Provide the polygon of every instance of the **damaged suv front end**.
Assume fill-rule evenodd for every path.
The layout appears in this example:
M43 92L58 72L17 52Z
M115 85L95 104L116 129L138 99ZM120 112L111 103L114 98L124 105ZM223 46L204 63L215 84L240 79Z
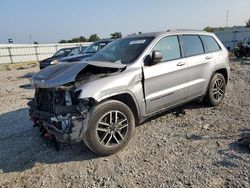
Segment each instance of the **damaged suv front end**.
M35 125L38 126L43 133L47 132L55 136L57 141L64 142L72 142L81 140L81 136L84 131L85 124L86 120L86 114L89 107L88 105L88 101L76 101L76 95L73 91L66 87L67 88L61 87L57 88L49 89L44 89L42 88L36 89L35 99L29 103L30 107L31 107L30 111L30 115ZM44 103L44 99L46 99L47 103Z
M92 62L77 62L79 63L61 64L46 68L32 77L32 85L35 89L35 98L27 104L30 106L30 116L35 126L39 127L43 135L44 134L49 134L54 136L57 141L67 143L79 142L83 140L83 135L87 128L88 116L89 109L95 102L93 98L78 98L82 91L79 87L85 83L99 78L103 78L119 72L126 66L99 62L98 63Z
M142 62L143 56L142 54L155 37L155 36L128 37L123 39L119 39L112 42L99 51L87 61L83 61L59 64L45 68L32 77L32 85L35 90L35 98L27 104L30 106L30 116L35 126L39 127L45 137L48 135L57 141L67 143L71 143L83 141L93 152L103 155L113 154L123 148L131 138L136 116L140 116L139 111L145 109L143 101L142 67L140 63L134 63L135 61Z

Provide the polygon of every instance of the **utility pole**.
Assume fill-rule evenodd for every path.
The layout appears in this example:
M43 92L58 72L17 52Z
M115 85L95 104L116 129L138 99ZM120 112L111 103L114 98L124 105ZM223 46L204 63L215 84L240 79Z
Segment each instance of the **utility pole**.
M30 44L32 44L32 35L30 33L29 38Z
M226 29L228 27L228 23L229 15L229 11L227 11L226 18Z

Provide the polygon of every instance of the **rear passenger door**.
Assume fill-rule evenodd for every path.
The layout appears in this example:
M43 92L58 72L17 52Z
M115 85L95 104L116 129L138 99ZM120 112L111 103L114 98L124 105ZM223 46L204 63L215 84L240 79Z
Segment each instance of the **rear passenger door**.
M185 98L187 90L187 81L188 83L187 74L187 66L186 59L182 57L178 36L167 36L159 40L156 44L152 50L152 51L156 50L161 52L163 54L163 58L161 62L155 65L151 66L143 66L144 78L144 84L146 105L146 109L148 114L163 109L161 108L169 107L182 102L185 101Z
M183 35L180 37L184 53L184 55L187 59L188 67L188 72L187 70L189 83L188 84L187 99L192 99L203 95L206 90L207 86L207 82L210 72L211 72L209 68L214 61L213 56L208 54L205 54L205 50L201 39L199 35Z

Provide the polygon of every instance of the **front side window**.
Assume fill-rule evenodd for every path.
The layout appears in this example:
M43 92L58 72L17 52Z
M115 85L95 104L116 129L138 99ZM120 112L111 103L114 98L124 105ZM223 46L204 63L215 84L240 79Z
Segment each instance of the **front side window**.
M204 51L202 43L198 35L184 35L183 34L182 39L184 51L185 58L186 57L202 54L204 53Z
M213 37L211 36L201 35L203 36L200 36L205 48L205 52L207 53L219 51L221 49L220 47Z
M153 50L155 51L156 50L161 52L163 56L162 62L163 62L180 58L181 56L179 43L178 38L177 36L169 36L160 40L156 45Z

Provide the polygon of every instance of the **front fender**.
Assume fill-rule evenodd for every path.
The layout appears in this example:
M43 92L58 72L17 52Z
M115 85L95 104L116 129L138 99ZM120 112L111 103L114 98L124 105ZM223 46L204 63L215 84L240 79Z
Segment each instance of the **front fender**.
M95 99L96 101L100 101L111 96L113 96L122 93L131 92L129 93L134 93L135 90L138 84L142 85L141 84L142 76L140 68L139 70L136 70L125 72L120 73L112 75L92 81L85 83L77 88L75 91L81 91L80 96L79 94L78 99L91 98Z

